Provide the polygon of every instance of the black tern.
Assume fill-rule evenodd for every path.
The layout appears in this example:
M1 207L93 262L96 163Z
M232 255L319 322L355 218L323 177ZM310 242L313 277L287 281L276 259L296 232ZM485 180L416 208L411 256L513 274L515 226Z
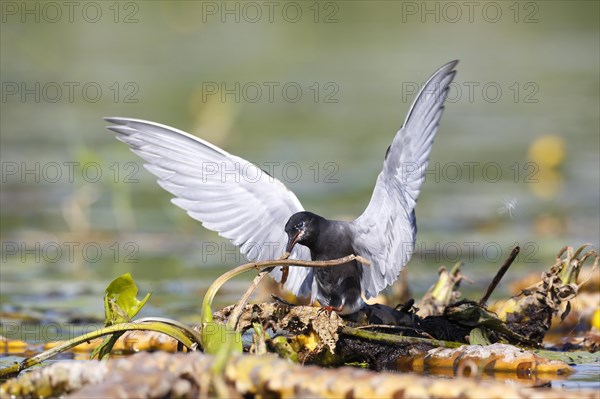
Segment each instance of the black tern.
M297 296L309 296L323 306L343 314L355 313L364 305L362 294L367 298L376 297L382 290L396 281L401 271L412 255L416 237L415 207L450 85L456 73L454 69L459 61L452 61L439 68L425 84L414 101L403 124L388 149L370 201L362 215L350 222L329 220L304 210L296 196L279 181L253 164L192 135L168 126L142 120L116 117L104 118L114 125L107 128L117 133L117 139L129 145L132 151L148 162L143 165L158 178L158 184L176 197L171 201L205 226L232 241L248 259L255 261L275 259L288 250L291 259L318 260L331 260L354 254L367 259L371 265L364 265L356 261L328 268L290 267L283 286ZM282 281L282 267L275 267L270 275L277 281Z

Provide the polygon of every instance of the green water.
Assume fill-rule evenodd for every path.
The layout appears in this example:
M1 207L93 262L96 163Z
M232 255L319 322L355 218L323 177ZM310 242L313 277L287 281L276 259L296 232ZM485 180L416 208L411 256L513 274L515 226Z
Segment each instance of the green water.
M563 245L599 244L600 196L600 92L599 2L479 2L471 15L465 3L367 1L277 3L272 15L264 2L160 2L80 3L71 13L58 3L58 10L38 2L4 2L0 41L2 93L0 126L2 173L0 238L2 242L0 296L3 312L22 312L36 323L102 320L102 293L110 279L130 271L144 292L154 293L143 314L197 320L200 300L207 286L222 271L244 262L233 247L169 203L169 196L141 166L140 160L104 129L103 116L126 116L153 120L187 130L266 168L296 193L306 208L331 218L350 219L359 215L367 204L386 149L405 116L418 86L437 68L451 59L460 59L457 75L431 156L430 169L418 203L418 252L409 265L409 283L417 298L435 281L437 266L463 260L465 273L475 282L471 290L476 298L516 242L524 251L505 279L544 269ZM532 145L547 136L558 137L558 149L544 151L555 165L544 169L527 155ZM244 280L228 285L218 300L220 305L233 303L243 289ZM2 327L6 333L16 322L4 315ZM506 295L506 285L499 286L498 295Z

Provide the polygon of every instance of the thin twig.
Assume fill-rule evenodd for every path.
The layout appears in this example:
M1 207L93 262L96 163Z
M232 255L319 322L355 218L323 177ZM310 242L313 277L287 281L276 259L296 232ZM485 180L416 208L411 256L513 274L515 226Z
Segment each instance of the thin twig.
M479 301L478 303L481 307L485 307L487 301L503 277L506 272L513 262L520 251L520 247L516 246L511 252L509 256L501 267L488 287L483 297Z
M394 330L403 331L409 330L412 331L416 331L415 329L410 327L404 326L393 325L377 324L369 324L371 325L358 326L354 328L361 330L382 329Z
M294 304L274 294L271 294L271 297L274 301L286 306L291 307L299 306L301 305Z
M237 328L240 317L243 310L245 306L249 300L252 294L265 276L272 271L274 267L270 267L259 272L259 273L254 279L244 294L235 306L228 320L227 324L232 330ZM290 254L286 251L278 260L284 260L288 258ZM283 275L282 277L282 283L284 280Z
M273 268L272 266L271 268L260 271L246 291L242 297L235 306L229 317L227 324L232 330L237 328L240 317L243 310L248 301L258 285L262 280Z
M434 346L449 348L456 348L465 344L457 342L423 338L402 336L360 329L347 326L342 326L340 332L343 334L365 339L383 342L387 342L396 344L401 343L410 343L414 344L421 343L428 343Z

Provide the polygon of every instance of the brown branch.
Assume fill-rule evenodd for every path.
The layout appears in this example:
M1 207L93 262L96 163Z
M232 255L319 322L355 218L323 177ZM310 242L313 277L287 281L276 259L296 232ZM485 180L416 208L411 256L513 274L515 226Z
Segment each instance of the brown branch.
M501 267L488 287L483 297L478 302L481 307L485 307L487 301L503 277L506 272L513 262L520 251L520 247L516 246L511 252L509 256Z
M238 266L235 270L241 269L246 270L249 268L255 268L261 270L259 274L254 279L240 300L234 308L228 320L227 325L232 329L236 329L243 309L261 280L276 266L294 266L320 268L326 267L330 267L356 260L363 264L370 266L370 261L358 255L351 255L338 259L323 261L308 261L293 259L288 259L289 253L285 252L278 260L273 260L249 263L244 265Z

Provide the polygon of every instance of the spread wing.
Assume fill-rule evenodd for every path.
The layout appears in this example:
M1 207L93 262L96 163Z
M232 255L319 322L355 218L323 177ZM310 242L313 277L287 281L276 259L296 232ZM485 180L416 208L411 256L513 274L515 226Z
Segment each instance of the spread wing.
M179 130L153 122L126 118L104 118L114 125L107 128L117 133L117 139L129 145L131 150L146 161L144 167L158 178L158 184L176 197L171 201L184 210L193 218L201 222L207 228L215 231L239 247L244 256L253 261L276 259L283 254L287 241L284 225L292 214L304 210L296 196L279 181L252 163L233 155L203 140ZM310 293L313 277L312 268L290 267L285 287L296 295L306 296ZM310 253L306 247L296 246L289 258L310 260ZM281 267L276 267L271 274L277 281L281 281Z
M414 209L428 163L428 159L439 124L448 90L456 72L453 69L459 61L453 61L443 66L435 72L422 89L414 102L402 127L397 133L386 154L382 171L379 175L370 202L362 215L352 222L355 233L353 245L356 252L371 261L371 267L363 267L362 287L367 297L375 297L378 293L397 279L402 269L412 255L416 234L416 225Z

